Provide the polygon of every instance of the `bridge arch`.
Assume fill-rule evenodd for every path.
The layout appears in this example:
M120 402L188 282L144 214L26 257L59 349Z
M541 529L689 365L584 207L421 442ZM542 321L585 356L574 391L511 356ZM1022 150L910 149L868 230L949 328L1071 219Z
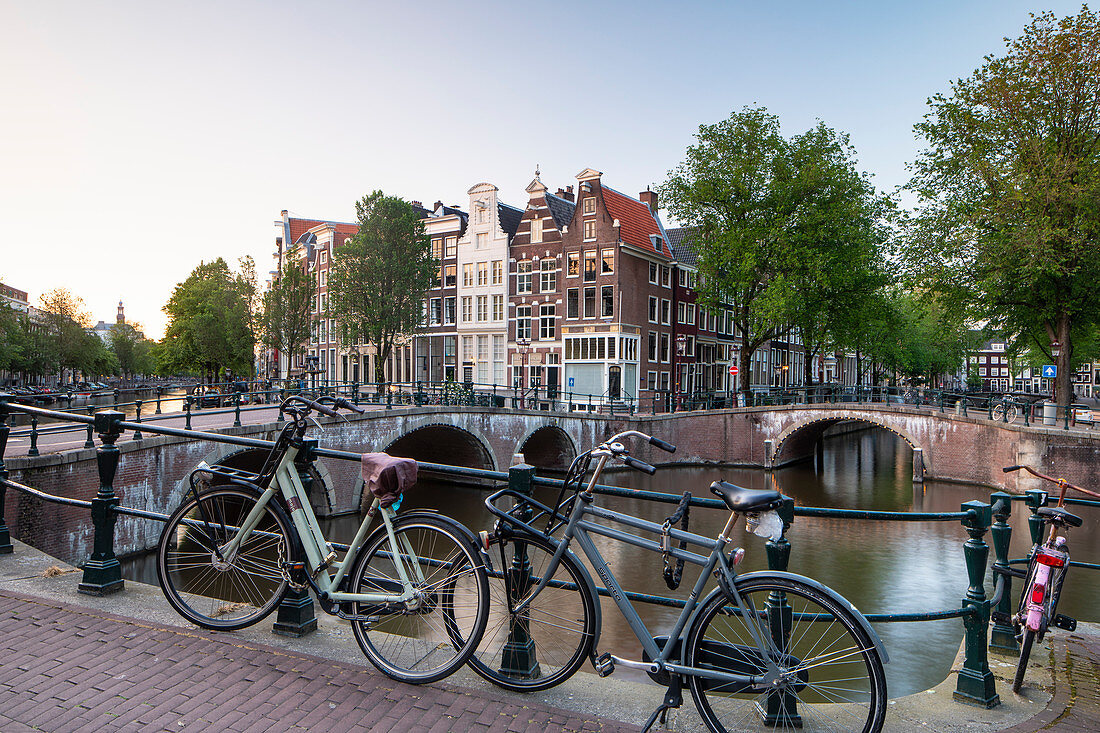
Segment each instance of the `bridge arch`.
M525 462L538 468L566 470L577 452L573 438L563 429L557 425L543 425L533 430L518 444L516 452L523 454Z
M776 437L768 441L772 444L766 452L765 463L767 467L776 467L812 456L816 445L829 428L841 422L854 422L887 430L902 439L914 452L913 469L915 481L922 481L924 472L924 450L915 437L903 425L895 424L887 414L877 416L863 412L841 411L837 410L816 415L792 422L781 430Z
M394 456L412 458L418 461L452 465L478 469L492 470L496 468L493 454L486 440L468 429L439 421L422 425L406 432L385 446L381 450Z

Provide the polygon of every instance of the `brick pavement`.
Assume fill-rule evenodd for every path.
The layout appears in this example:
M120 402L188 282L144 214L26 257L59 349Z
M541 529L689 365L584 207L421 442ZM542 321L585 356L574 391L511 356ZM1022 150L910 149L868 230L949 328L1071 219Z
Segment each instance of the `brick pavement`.
M468 733L551 733L573 731L612 733L639 730L620 722L532 703L523 705L492 693L467 691L443 684L415 686L395 682L373 670L249 642L230 635L147 623L68 604L0 591L0 729L5 733L82 733L96 731L158 732L227 731L235 733L267 733L320 730L330 733L361 731L462 731Z
M1036 733L1040 731L1058 732L1085 731L1092 733L1100 730L1100 637L1058 632L1051 635L1051 652L1037 645L1032 654L1050 654L1049 664L1054 670L1054 683L1053 696L1046 709L1025 723L1006 729L1002 733Z

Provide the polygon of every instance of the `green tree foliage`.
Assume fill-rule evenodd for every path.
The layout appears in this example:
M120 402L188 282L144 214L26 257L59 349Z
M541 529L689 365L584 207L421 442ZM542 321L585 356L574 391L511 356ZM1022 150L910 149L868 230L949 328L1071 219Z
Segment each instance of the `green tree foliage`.
M313 274L305 269L300 262L288 261L279 275L264 295L261 322L262 337L264 345L288 357L296 353L309 339L313 322L312 313L316 296L316 280Z
M701 126L684 160L659 189L672 215L693 229L688 242L699 254L700 294L705 306L731 305L743 345L740 354L740 390L749 390L751 356L760 346L798 326L810 355L821 350L831 330L850 318L860 299L884 283L879 222L889 202L876 194L866 175L858 171L848 137L820 123L806 133L787 139L782 136L778 118L762 108L747 108L716 124Z
M978 344L958 314L927 294L916 294L892 287L869 301L860 328L863 340L855 343L868 357L911 384L940 386L940 376L954 374L964 362L968 352Z
M1025 337L1049 359L1052 340L1062 344L1054 397L1061 406L1069 403L1071 370L1084 356L1076 346L1100 324L1100 256L1096 256L1100 232L1100 17L1084 7L1078 15L1058 20L1051 12L1035 16L1020 38L1007 40L1004 56L990 58L968 78L952 82L950 93L929 99L930 111L915 129L929 144L917 161L910 188L919 195L919 207L907 225L906 258L916 280L938 291L946 304L1009 338Z
M40 295L42 315L40 326L44 338L36 340L35 347L43 349L42 359L50 365L50 369L61 380L65 368L84 371L95 363L97 354L94 344L87 340L88 334L86 330L89 320L82 299L63 288L57 288Z
M117 360L121 374L131 379L135 374L150 374L154 372L156 367L151 357L151 342L142 335L139 324L115 323L109 329L109 345Z
M0 371L21 371L27 345L24 337L25 333L19 312L5 303L0 303Z
M169 319L160 356L162 369L170 373L181 371L197 372L212 382L223 378L229 370L236 376L252 374L254 343L251 330L250 287L246 274L235 274L221 257L212 262L199 264L184 282L178 284L164 309Z
M339 257L334 259L328 281L328 314L337 320L340 341L348 346L368 341L376 347L375 380L380 382L386 379L384 367L390 356L396 335L414 332L421 322L423 296L440 264L431 255L429 238L424 232L423 223L409 203L399 198L386 196L382 191L375 191L356 203L359 232L339 249Z

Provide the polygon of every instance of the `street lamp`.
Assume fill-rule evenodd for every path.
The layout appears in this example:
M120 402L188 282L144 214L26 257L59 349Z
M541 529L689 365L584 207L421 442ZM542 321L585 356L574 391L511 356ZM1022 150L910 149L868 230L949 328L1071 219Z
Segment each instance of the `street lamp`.
M1057 360L1060 355L1061 351L1061 343L1057 340L1053 340L1051 343L1051 354L1053 359Z
M530 339L525 337L517 337L516 342L521 358L521 371L519 381L519 385L522 390L520 396L525 400L527 393L527 387L524 382L527 378L527 370L529 351L531 344Z

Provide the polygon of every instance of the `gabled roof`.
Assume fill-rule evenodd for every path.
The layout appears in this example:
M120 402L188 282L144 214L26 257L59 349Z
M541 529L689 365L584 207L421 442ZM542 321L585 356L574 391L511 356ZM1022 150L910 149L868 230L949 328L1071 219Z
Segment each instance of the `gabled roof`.
M690 236L695 228L689 227L665 229L668 244L672 251L674 258L679 262L691 267L697 266L698 256L692 245Z
M498 216L501 229L506 233L509 238L514 236L518 228L519 223L523 215L523 211L519 209L498 201Z
M604 203L610 215L620 223L619 234L620 240L644 251L655 252L667 257L671 254L666 245L659 250L655 249L651 236L655 235L664 239L665 235L661 224L646 204L604 185L602 189Z
M572 220L575 207L575 203L546 192L545 199L549 209L557 227L560 230Z

